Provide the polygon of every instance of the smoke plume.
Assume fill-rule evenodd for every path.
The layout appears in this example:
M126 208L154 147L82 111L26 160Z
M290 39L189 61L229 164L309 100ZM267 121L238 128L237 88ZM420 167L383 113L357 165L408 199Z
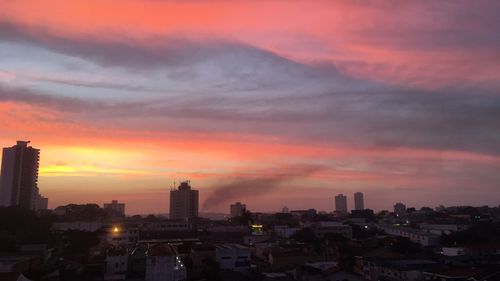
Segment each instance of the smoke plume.
M208 210L226 203L251 198L262 196L279 188L282 184L298 178L306 177L325 169L325 166L315 165L293 165L260 172L252 173L254 175L262 175L260 176L249 176L249 175L237 177L228 183L212 187L213 191L204 202L202 210Z

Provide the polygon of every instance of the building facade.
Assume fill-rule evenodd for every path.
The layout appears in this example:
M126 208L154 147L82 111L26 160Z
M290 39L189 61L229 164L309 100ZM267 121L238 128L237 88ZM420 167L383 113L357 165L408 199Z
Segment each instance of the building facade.
M193 190L190 185L188 181L185 181L180 184L178 188L170 191L170 219L188 219L198 217L198 212L199 204L198 200L199 198L199 194L198 190Z
M394 213L396 213L398 215L404 215L406 212L406 205L405 205L402 203L399 202L394 205Z
M312 225L312 229L317 237L322 238L330 234L338 234L350 239L352 238L352 227L349 225L343 224L338 222L328 221L319 221L321 222L317 222Z
M364 210L364 198L363 193L359 192L355 192L357 193L354 193L354 209L357 210Z
M338 212L342 213L346 213L348 212L347 203L347 198L345 195L341 194L340 194L335 197L335 211Z
M241 203L242 202L237 202L235 203L230 205L230 216L231 218L236 217L242 216L246 210L246 205Z
M27 145L30 141L18 141L16 145L8 148L3 148L0 189L0 200L1 206L18 206L26 209L33 210L37 210L37 200L39 195L38 188L39 150Z
M222 244L216 246L216 260L222 270L228 270L242 272L249 272L250 268L251 253L249 248L238 244Z
M103 204L103 208L107 211L109 211L113 213L121 216L125 216L125 205L124 203L120 203L116 200L112 200L112 202L110 203L105 203Z
M187 279L187 272L185 267L181 261L177 251L174 246L167 244L156 244L147 250L146 255L146 268L145 281L181 281Z
M39 210L47 210L48 208L48 198L43 196L39 194L37 196L36 205L36 209Z

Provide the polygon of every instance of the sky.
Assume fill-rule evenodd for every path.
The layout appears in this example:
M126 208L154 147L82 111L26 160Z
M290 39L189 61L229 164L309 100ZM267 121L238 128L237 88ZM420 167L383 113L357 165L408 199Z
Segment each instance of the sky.
M39 186L42 194L48 197L51 208L71 203L103 203L115 199L125 202L127 214L167 213L169 206L169 190L183 180L190 180L192 186L200 191L201 212L229 212L229 204L240 200L252 211L277 212L285 205L290 209L314 208L329 212L334 210L334 195L341 193L347 194L349 208L353 208L353 192L364 192L365 207L377 210L391 209L394 203L403 201L408 207L464 205L500 205L500 1L298 1L242 1L78 0L72 1L56 0L36 1L0 1L0 147L10 147L18 140L28 140L41 151Z

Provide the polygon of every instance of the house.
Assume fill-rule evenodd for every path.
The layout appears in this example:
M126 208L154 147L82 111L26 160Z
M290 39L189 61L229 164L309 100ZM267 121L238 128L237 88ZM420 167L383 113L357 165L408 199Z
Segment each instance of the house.
M105 260L106 264L106 269L104 277L104 280L124 280L126 279L128 264L128 251L124 248L112 248L107 251Z
M240 272L245 273L250 270L250 264L251 256L249 248L238 244L223 244L215 246L215 252L216 260L222 270L227 270Z
M183 263L182 263L175 247L169 244L156 244L149 248L146 253L146 281L179 281L186 280L187 276L187 272Z

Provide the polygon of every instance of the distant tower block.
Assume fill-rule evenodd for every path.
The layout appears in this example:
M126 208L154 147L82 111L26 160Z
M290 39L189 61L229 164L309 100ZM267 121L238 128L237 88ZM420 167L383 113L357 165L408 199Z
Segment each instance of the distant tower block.
M348 212L347 203L347 198L345 195L341 194L340 194L335 197L335 210L338 212L342 213L346 213Z
M243 215L245 213L246 209L246 205L241 203L242 202L237 202L235 203L230 205L230 216L231 218L235 217L239 217Z
M364 210L364 202L363 193L359 192L355 192L357 193L354 193L354 209L357 210Z
M170 191L170 219L182 219L184 220L192 218L198 217L199 201L198 203L199 194L198 190L192 190L189 181L185 181L180 184L178 188Z

